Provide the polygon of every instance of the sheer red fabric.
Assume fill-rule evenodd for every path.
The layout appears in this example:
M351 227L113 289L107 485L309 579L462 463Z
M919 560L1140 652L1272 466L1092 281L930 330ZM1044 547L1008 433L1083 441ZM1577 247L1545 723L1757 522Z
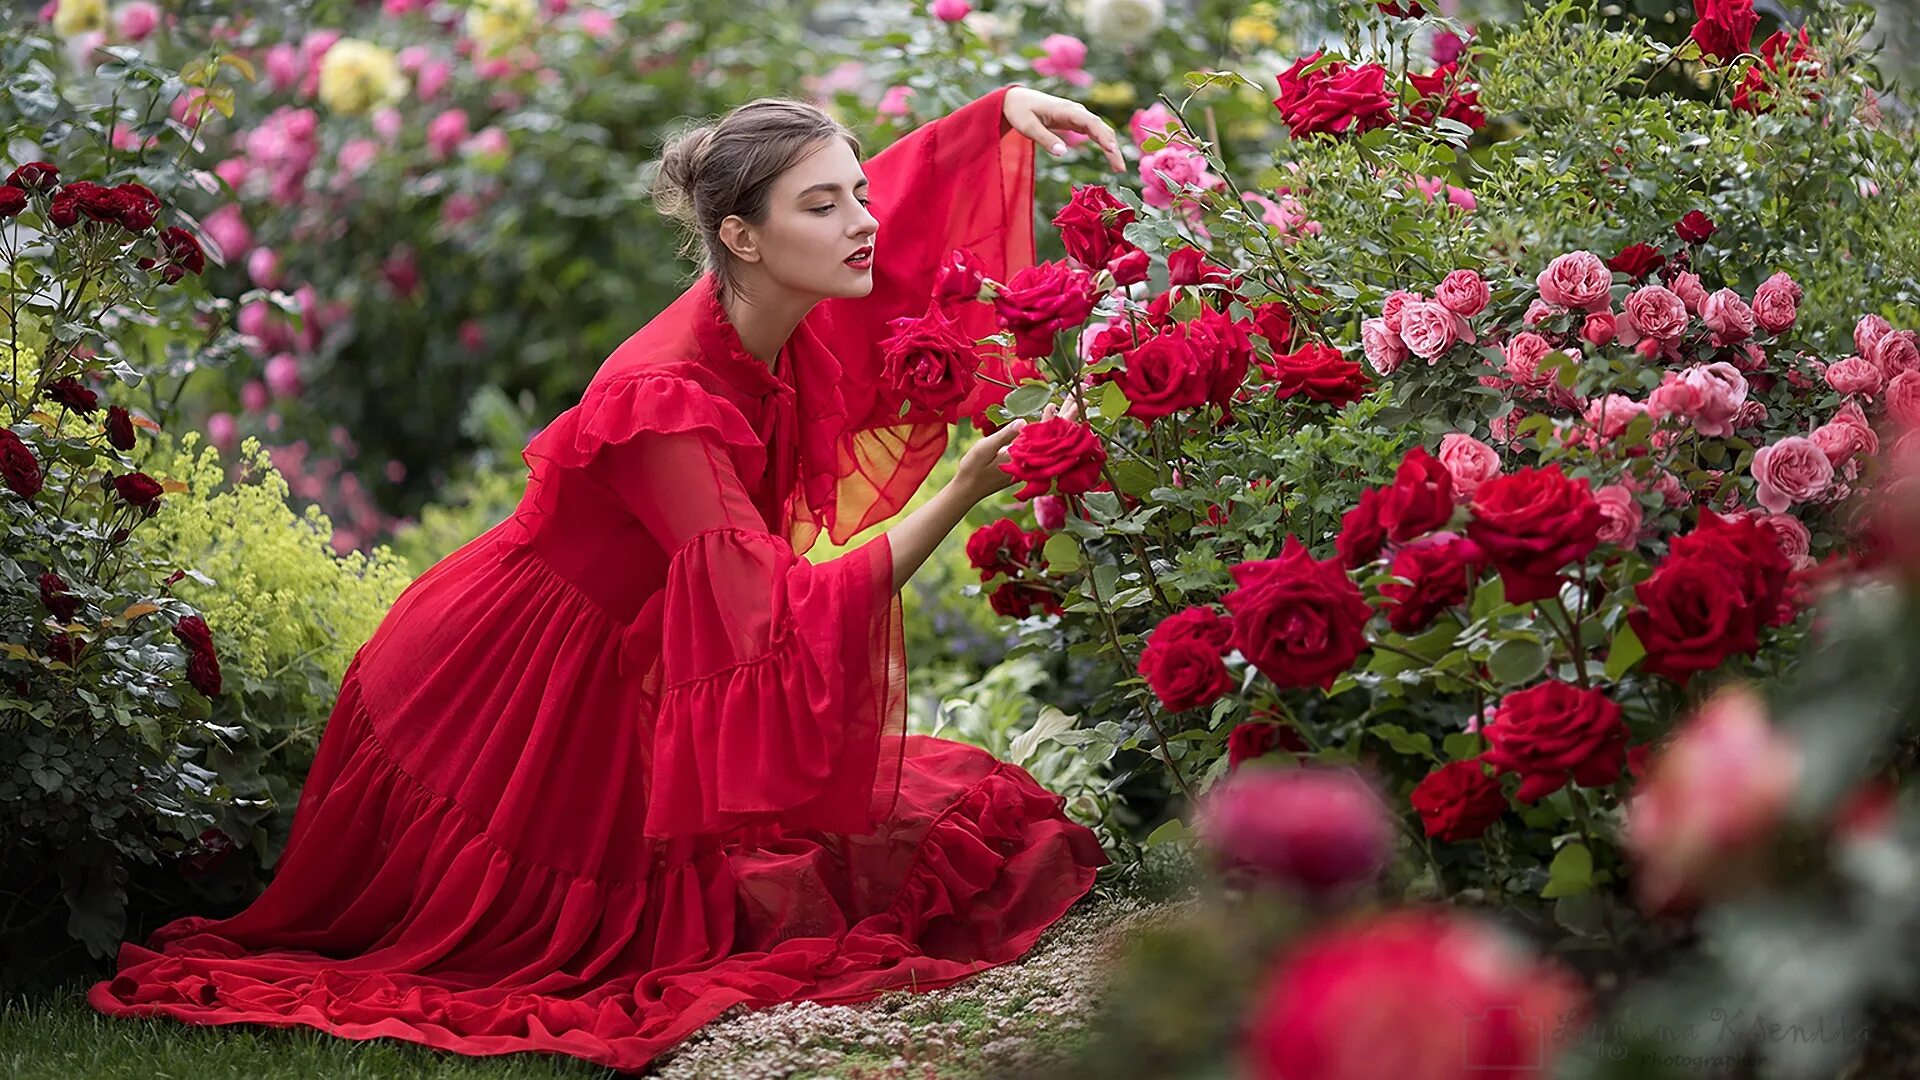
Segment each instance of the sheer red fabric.
M89 1003L109 1015L166 1015L190 1022L310 1026L352 1038L396 1037L474 1055L545 1050L635 1070L729 1007L803 999L852 1002L892 988L932 989L1017 957L1089 887L1104 853L1023 770L968 746L903 733L905 652L886 536L817 564L802 557L820 531L841 541L904 504L944 447L944 428L895 423L900 406L878 379L883 320L924 306L935 267L951 247L966 245L1001 275L1031 262L1031 148L1000 121L1002 90L920 130L866 163L881 221L875 296L819 304L769 368L744 350L706 276L607 359L581 400L528 444L529 485L516 514L415 580L352 662L295 815L292 837L266 893L233 918L182 918L121 949L117 975L90 988Z

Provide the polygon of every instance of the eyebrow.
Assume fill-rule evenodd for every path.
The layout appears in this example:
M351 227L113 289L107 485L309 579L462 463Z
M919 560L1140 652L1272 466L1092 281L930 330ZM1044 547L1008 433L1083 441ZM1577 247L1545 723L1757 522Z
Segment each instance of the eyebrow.
M802 198L819 191L826 191L839 192L843 186L836 182L823 182L811 186L803 190L797 197ZM868 179L864 177L853 186L856 189L870 185Z

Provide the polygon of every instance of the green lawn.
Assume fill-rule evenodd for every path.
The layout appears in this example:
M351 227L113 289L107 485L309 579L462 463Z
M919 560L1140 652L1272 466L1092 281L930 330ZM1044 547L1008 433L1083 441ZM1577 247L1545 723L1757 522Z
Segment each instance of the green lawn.
M927 994L898 993L857 1008L804 1004L727 1015L656 1064L651 1074L663 1080L746 1080L831 1076L846 1080L910 1077L914 1080L1044 1074L1049 1063L1071 1054L1098 999L1103 962L1128 933L1161 910L1148 900L1095 894L1049 931L1027 958L946 990ZM556 1056L523 1054L489 1058L467 1058L393 1040L348 1041L303 1028L195 1027L165 1020L116 1020L98 1015L84 1004L82 982L49 994L0 1002L0 1076L16 1080L253 1080L261 1078L414 1078L494 1080L608 1077L611 1071Z

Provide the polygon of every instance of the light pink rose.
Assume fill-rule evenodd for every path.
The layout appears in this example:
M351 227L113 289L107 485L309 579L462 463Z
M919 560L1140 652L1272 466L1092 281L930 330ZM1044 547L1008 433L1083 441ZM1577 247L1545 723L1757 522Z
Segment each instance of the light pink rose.
M283 279L279 256L273 249L263 246L255 249L247 258L247 270L250 278L256 286L269 289L278 288Z
M1920 371L1903 371L1895 376L1887 386L1886 403L1888 414L1899 424L1908 428L1920 429Z
M1750 306L1733 290L1724 288L1710 295L1701 312L1702 321L1714 332L1718 343L1724 346L1739 343L1752 336L1756 323L1756 317Z
M1224 187L1225 181L1209 171L1204 155L1193 147L1176 143L1144 155L1141 161L1142 200L1148 205L1164 209L1175 206L1177 190L1188 187L1210 189Z
M1549 319L1563 313L1563 309L1558 308L1541 299L1536 298L1530 302L1528 309L1523 316L1523 322L1528 326L1537 326Z
M1387 295L1382 304L1382 317L1386 324L1394 333L1399 334L1402 330L1402 313L1408 303L1418 302L1425 299L1421 294L1402 290L1395 290Z
M1689 312L1699 314L1704 308L1708 295L1697 274L1690 272L1680 272L1668 286L1683 302Z
M1736 412L1732 422L1736 432L1753 429L1765 422L1769 415L1766 406L1757 400L1748 400L1742 404Z
M222 411L211 414L206 423L206 433L210 443L224 452L231 451L237 442L237 421L230 413Z
M339 151L338 162L341 172L350 177L360 175L378 159L382 150L380 142L370 139L361 138L345 140Z
M1859 456L1871 456L1878 451L1878 438L1871 427L1837 419L1815 429L1809 438L1837 469Z
M1361 327L1362 348L1369 365L1381 376L1393 375L1409 356L1408 351L1400 336L1391 329L1383 318L1366 319Z
M1794 504L1815 499L1824 494L1834 479L1834 468L1828 457L1811 439L1800 436L1789 436L1757 450L1749 468L1758 485L1757 501L1771 513L1784 513Z
M498 159L507 157L511 152L511 141L505 130L496 125L490 125L479 130L461 144L460 150L463 155L485 159Z
M1739 370L1724 361L1706 365L1696 365L1679 372L1668 372L1662 385L1650 394L1647 403L1651 414L1657 419L1678 415L1689 420L1700 434L1710 437L1726 437L1734 432L1734 420L1747 397L1748 385Z
M1796 569L1804 568L1812 563L1810 552L1811 537L1808 528L1795 517L1789 514L1777 513L1759 517L1758 521L1771 531L1782 552Z
M599 9L587 9L579 14L577 24L582 33L597 40L603 40L614 35L618 27L618 22L612 13ZM949 3L956 2L955 0L944 0ZM965 0L956 0L963 4Z
M118 32L123 39L132 42L143 41L158 26L161 16L160 9L148 0L132 0L120 8L118 15Z
M1586 251L1576 251L1556 257L1536 279L1536 285L1544 301L1566 308L1576 308L1591 311L1610 306L1611 272L1597 255Z
M1636 544L1643 522L1643 512L1636 498L1625 486L1616 483L1602 486L1593 492L1602 514L1602 523L1597 534L1600 541L1630 548Z
M1895 331L1883 335L1878 338L1870 355L1885 379L1889 380L1901 372L1920 370L1920 346L1916 346L1913 333Z
M1584 415L1585 423L1603 439L1610 441L1621 436L1636 418L1649 412L1645 403L1635 401L1623 394L1612 393L1588 402Z
M1090 85L1094 80L1092 74L1083 69L1088 50L1085 42L1070 35L1057 33L1049 35L1039 42L1044 54L1032 60L1032 68L1037 74L1059 77L1077 86Z
M1136 145L1144 143L1151 136L1164 136L1180 127L1177 117L1164 103L1157 102L1146 109L1136 110L1129 120L1129 131Z
M432 101L438 98L451 79L452 67L445 60L431 59L421 65L415 83L415 89L420 101Z
M1468 269L1459 269L1448 274L1436 289L1436 300L1457 315L1470 318L1485 309L1490 300L1490 289L1481 277L1475 271Z
M1456 503L1464 503L1470 500L1480 485L1501 474L1501 461L1495 449L1467 434L1450 433L1443 436L1436 457L1450 474Z
M235 203L226 203L202 219L202 231L218 250L223 262L234 263L245 257L252 244L252 234L243 217L239 205Z
M296 47L283 41L268 48L264 58L263 65L268 80L275 92L283 92L298 84L304 72L304 67Z
M427 124L426 141L430 156L436 160L445 160L452 156L459 146L470 134L470 123L467 113L463 110L457 108L446 110L437 115Z
M1630 322L1639 333L1662 342L1670 342L1680 337L1687 329L1688 315L1685 304L1679 296L1662 286L1650 285L1637 290L1628 296L1623 307Z
M250 380L243 385L239 395L241 404L244 410L251 413L263 411L267 406L270 399L266 386L258 380Z
M275 398L290 398L299 396L302 388L298 361L290 354L282 353L274 356L265 364L264 377L268 390Z
M1439 302L1416 301L1405 305L1401 313L1401 338L1413 354L1431 362L1459 342L1455 314Z
M1791 328L1797 318L1797 306L1802 296L1802 290L1787 273L1780 272L1767 279L1756 292L1752 306L1756 322L1770 334L1779 335Z
M1870 396L1879 393L1885 381L1880 367L1873 362L1858 356L1852 356L1827 367L1824 378L1835 391L1844 394L1860 394Z
M1892 332L1892 328L1886 319L1874 314L1864 316L1857 322L1854 332L1854 339L1858 355L1871 358L1875 355L1875 345L1883 335Z

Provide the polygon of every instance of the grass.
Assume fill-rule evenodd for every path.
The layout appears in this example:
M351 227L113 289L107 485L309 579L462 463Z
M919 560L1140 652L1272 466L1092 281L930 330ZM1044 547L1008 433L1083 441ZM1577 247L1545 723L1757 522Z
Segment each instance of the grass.
M895 993L858 1007L793 1004L762 1011L729 1013L656 1062L649 1074L661 1080L780 1080L835 1077L841 1080L943 1080L1042 1074L1073 1053L1098 1000L1106 960L1133 929L1156 917L1164 907L1148 899L1097 893L1051 929L1027 957L944 990L925 994ZM73 983L34 998L0 1001L0 1075L15 1080L248 1080L271 1078L494 1080L612 1077L612 1071L555 1055L523 1054L473 1059L391 1039L352 1042L308 1029L235 1025L200 1027L164 1020L107 1019L84 1004L85 983Z

